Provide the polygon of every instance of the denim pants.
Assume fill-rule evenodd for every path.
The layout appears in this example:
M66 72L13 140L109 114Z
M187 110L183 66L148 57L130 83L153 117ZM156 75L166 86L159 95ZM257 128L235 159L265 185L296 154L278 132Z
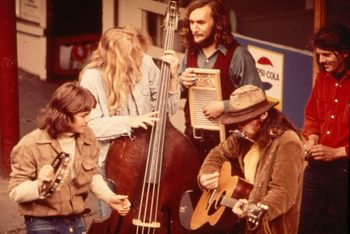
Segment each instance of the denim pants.
M196 139L193 135L193 128L190 126L186 126L185 130L185 134L192 142L197 150L200 164L202 164L209 152L218 145L219 145L220 141L220 137L219 132L215 131L200 129L196 130L196 134L197 134L201 137L200 139ZM235 158L231 158L230 160L232 167L232 171L234 171L236 175L243 176L243 175L240 168L238 159ZM226 130L226 136L228 137L230 135L229 131L229 127Z
M60 217L39 217L25 216L25 223L28 234L82 234L85 230L85 226L83 218L80 216L69 217L65 218L64 216Z
M200 129L196 130L196 135L199 135L196 137L200 137L199 139L195 138L193 130L194 129L190 126L186 126L185 131L185 135L188 136L193 143L198 152L199 160L200 158L200 163L202 163L207 155L210 151L210 150L216 146L220 143L220 136L218 132L217 131L213 131Z
M334 234L337 233L347 233L347 228L348 214L347 210L348 206L348 160L337 160L330 162L321 162L311 161L304 171L304 180L301 207L299 229L299 234L328 233ZM333 218L329 215L330 211L329 207L333 208L334 212Z
M110 215L112 211L108 204L101 200L98 200L98 207L100 218L106 218ZM102 177L106 180L106 174L105 163L103 162L99 167ZM108 186L114 191L114 190L108 182L109 181L106 181Z

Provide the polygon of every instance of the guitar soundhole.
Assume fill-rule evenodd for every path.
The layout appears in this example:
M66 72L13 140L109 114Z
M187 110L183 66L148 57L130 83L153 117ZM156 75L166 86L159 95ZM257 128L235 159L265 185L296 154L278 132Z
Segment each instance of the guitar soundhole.
M216 194L216 195L212 200L209 205L207 210L209 211L207 212L209 216L215 213L221 206L222 205L220 205L223 198L224 196L225 198L226 192L227 191L223 191L220 195Z

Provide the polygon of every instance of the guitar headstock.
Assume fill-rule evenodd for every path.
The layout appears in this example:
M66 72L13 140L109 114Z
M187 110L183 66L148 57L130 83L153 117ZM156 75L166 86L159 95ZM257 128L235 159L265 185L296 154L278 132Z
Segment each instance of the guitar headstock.
M166 11L164 22L164 27L169 30L173 30L173 31L177 30L178 26L179 16L180 18L179 9L179 4L177 0L170 0Z
M247 217L248 222L248 226L249 230L255 230L258 226L263 216L268 209L268 206L260 203L256 204L250 203L252 204L247 204L244 208L244 212L246 217Z

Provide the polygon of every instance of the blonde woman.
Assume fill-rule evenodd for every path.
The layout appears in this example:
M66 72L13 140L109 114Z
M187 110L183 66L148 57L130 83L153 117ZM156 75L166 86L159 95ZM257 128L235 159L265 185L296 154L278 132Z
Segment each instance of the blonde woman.
M157 114L154 109L157 96L160 77L160 71L150 56L145 53L150 42L149 37L144 31L130 26L126 26L121 28L112 28L103 33L97 48L92 55L91 60L80 73L80 79L81 85L91 91L97 100L97 106L91 112L89 125L93 130L101 146L99 158L99 166L104 173L106 155L110 144L113 139L123 136L130 136L133 128L146 128L153 125L158 119ZM165 55L160 58L170 64L170 71L169 94L167 106L169 115L174 114L177 110L180 97L180 92L176 75L179 62L173 50L165 51ZM107 216L109 211L104 211L101 206L101 216Z

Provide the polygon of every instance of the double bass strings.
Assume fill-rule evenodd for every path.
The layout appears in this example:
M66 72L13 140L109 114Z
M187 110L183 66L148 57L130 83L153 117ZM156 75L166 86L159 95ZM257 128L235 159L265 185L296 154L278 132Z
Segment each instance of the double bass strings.
M142 225L137 227L137 233L140 227L142 233L146 230L150 231L152 228L154 232L157 225L151 225L157 223L158 208L159 204L158 205L160 191L161 167L163 160L163 154L165 134L167 107L167 99L169 86L170 70L169 65L162 61L161 68L161 78L159 84L159 90L155 109L159 111L158 115L159 119L152 128L149 149L147 158L145 176L142 191L140 207L138 218L140 221L142 215ZM172 48L174 39L174 31L166 30L165 50Z

